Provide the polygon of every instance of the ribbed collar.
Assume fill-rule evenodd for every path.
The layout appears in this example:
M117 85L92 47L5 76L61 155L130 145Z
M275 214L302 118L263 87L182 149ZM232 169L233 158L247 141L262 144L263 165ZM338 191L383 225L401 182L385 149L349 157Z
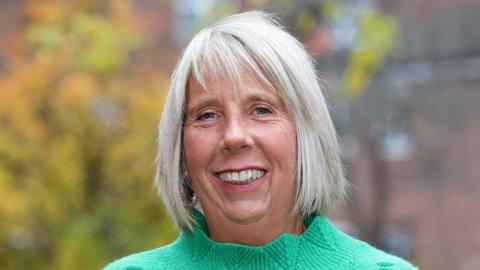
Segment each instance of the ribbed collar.
M262 269L261 265L275 265L281 268L292 268L296 263L299 250L312 249L316 250L315 254L320 254L324 251L332 251L336 249L335 240L336 229L327 218L317 215L310 216L303 222L308 226L304 233L300 235L296 235L288 233L284 233L271 242L261 246L251 246L233 243L225 243L217 242L209 238L207 225L204 217L199 211L193 211L199 225L190 233L184 232L179 240L183 243L194 263L204 260L209 260L222 261L227 265L235 268L248 266Z

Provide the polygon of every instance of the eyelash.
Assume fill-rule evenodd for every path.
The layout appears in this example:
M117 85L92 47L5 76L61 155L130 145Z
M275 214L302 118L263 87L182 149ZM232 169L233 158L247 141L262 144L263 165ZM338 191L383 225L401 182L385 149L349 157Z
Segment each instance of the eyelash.
M257 115L264 116L268 114L271 114L272 112L273 111L268 108L269 107L263 106L259 106L255 107L254 111ZM265 111L263 113L259 113L259 110Z
M254 108L253 113L260 117L263 117L273 113L271 109L266 106L259 105ZM215 112L211 111L207 111L200 114L196 119L198 121L208 121L212 119L217 118L218 116Z
M209 111L207 112L205 112L199 115L196 120L201 121L207 121L215 117L216 117L216 116L215 112ZM211 118L207 118L207 115L213 116Z

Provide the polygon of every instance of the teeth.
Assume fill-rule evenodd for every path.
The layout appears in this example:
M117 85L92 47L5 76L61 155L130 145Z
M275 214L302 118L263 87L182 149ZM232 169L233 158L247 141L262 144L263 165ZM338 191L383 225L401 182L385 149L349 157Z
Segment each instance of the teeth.
M220 174L219 177L222 181L237 183L244 182L248 182L256 179L264 175L265 173L264 171L260 170L252 170L248 169L250 170L245 170L238 172L225 172Z

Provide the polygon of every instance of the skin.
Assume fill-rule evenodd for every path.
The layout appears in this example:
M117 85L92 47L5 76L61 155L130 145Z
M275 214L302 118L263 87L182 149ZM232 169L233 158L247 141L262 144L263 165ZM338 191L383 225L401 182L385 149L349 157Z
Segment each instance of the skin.
M184 126L184 149L188 172L206 217L210 237L219 242L230 242L256 246L266 244L284 233L299 234L303 232L303 225L300 218L291 214L295 199L296 139L295 126L280 98L248 73L243 71L241 89L235 90L227 80L221 77L207 76L207 90L203 89L195 80L190 81L187 97L187 113ZM223 172L241 171L247 169L263 170L266 174L251 183L240 185L233 185L220 180L219 174Z

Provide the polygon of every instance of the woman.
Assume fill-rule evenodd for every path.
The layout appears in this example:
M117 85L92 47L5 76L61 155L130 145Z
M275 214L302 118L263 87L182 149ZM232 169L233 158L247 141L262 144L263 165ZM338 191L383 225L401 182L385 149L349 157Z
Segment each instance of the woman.
M158 169L156 182L169 212L182 232L175 242L165 247L128 256L109 265L106 269L366 269L415 269L410 264L341 233L323 215L344 198L346 185L339 157L335 133L322 92L318 84L313 63L300 43L287 33L269 16L259 11L254 11L231 16L203 30L195 36L184 52L172 77L171 85L159 129Z

